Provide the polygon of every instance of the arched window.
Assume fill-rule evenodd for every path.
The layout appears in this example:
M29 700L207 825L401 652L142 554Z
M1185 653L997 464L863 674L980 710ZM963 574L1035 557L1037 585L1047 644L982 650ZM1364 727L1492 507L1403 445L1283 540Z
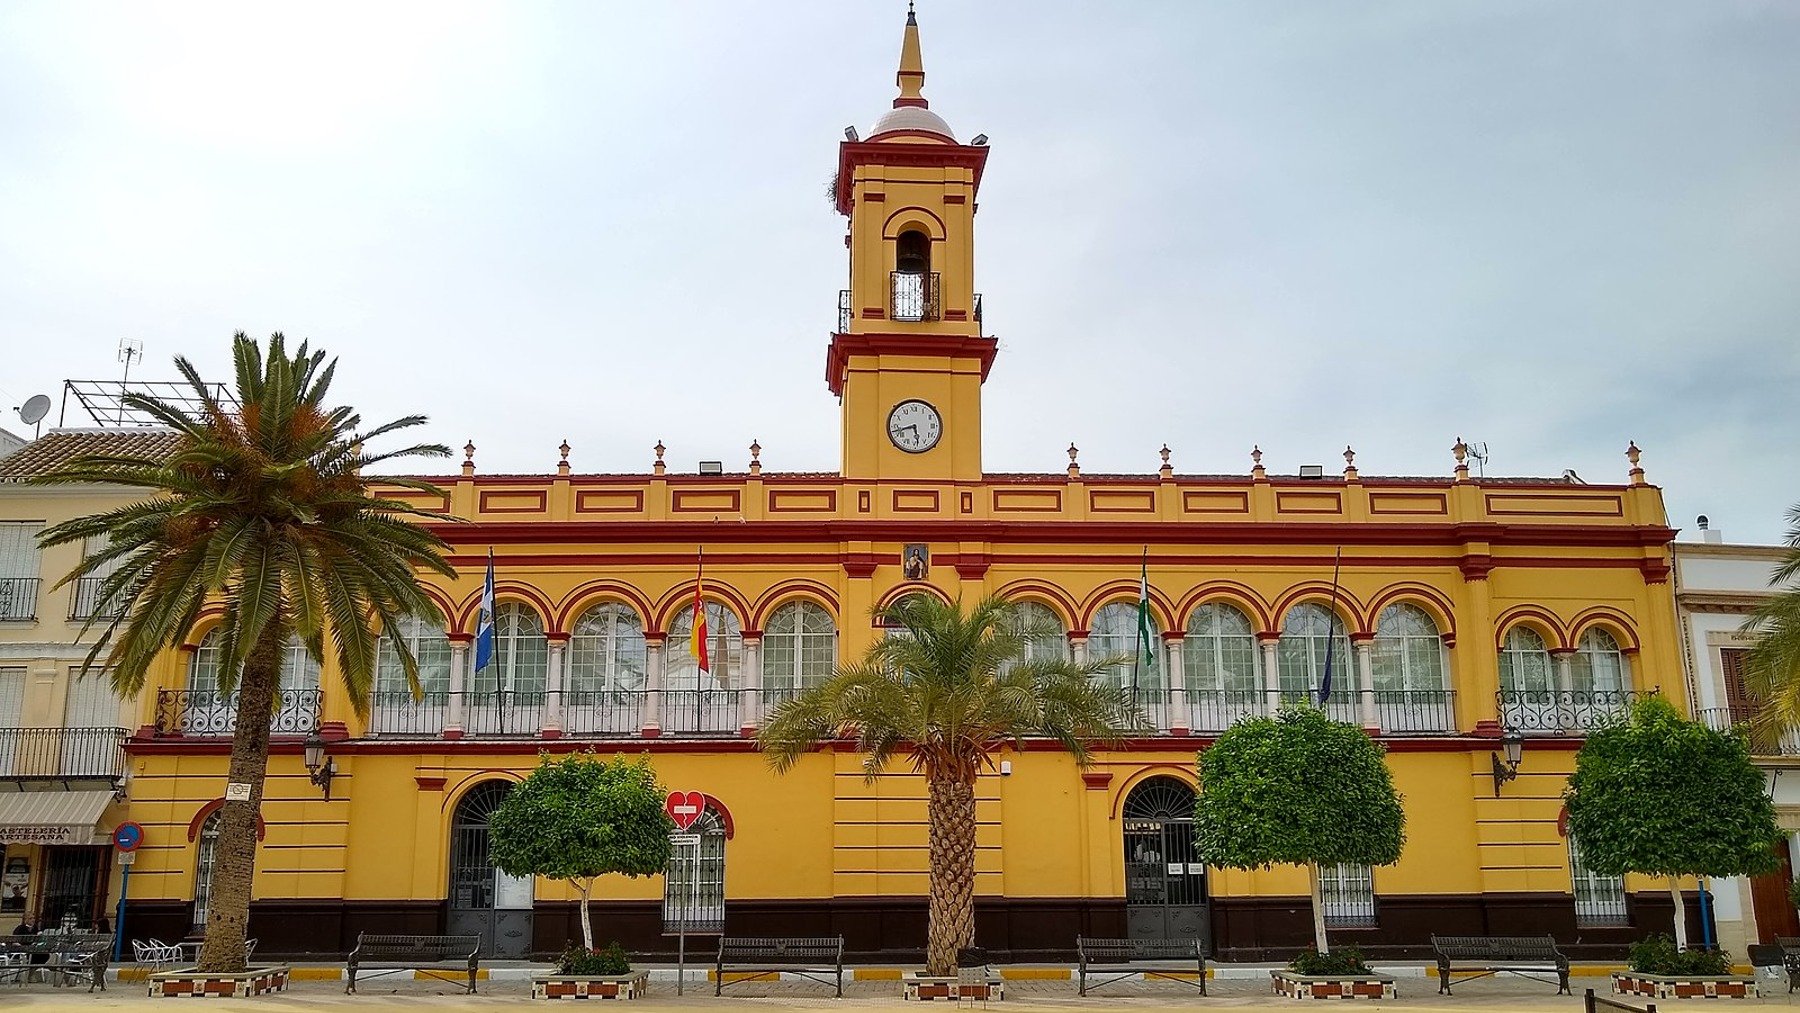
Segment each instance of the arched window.
M929 236L917 229L909 229L900 233L896 241L896 271L908 274L929 274L931 263L931 241Z
M1019 660L1031 662L1055 662L1068 660L1070 654L1066 628L1054 610L1041 602L1025 600L1011 603L1013 628L1026 639L1025 649Z
M170 721L178 722L178 727L166 729L184 735L230 735L236 724L237 692L226 693L221 689L222 659L219 631L216 627L205 636L190 660L187 691L179 714L158 714L158 728ZM277 693L271 715L271 731L276 734L306 734L316 729L320 706L320 665L309 656L298 636L290 636L282 651Z
M1556 683L1551 660L1544 639L1536 631L1524 626L1515 626L1506 636L1500 654L1500 677L1503 692L1522 696L1528 694L1549 694L1555 691Z
M792 695L795 691L819 685L829 678L835 665L836 629L830 613L819 604L804 599L785 603L775 610L765 625L762 643L762 686L766 700L779 701Z
M1621 693L1629 688L1629 674L1627 661L1616 640L1607 630L1592 628L1581 636L1572 663L1572 689L1580 693L1591 693L1604 697Z
M678 932L684 919L688 932L717 933L722 931L725 914L725 874L726 830L723 817L709 802L701 816L688 833L699 834L699 845L677 845L672 848L665 876L663 919L666 933Z
M1143 635L1139 628L1139 608L1137 603L1120 601L1104 605L1093 614L1087 641L1087 656L1091 663L1110 658L1123 660L1107 669L1103 676L1123 687L1134 687L1141 693L1158 693L1165 684L1162 666L1156 662L1160 641L1160 632L1153 614L1146 617L1148 625L1148 658Z
M309 656L298 635L291 635L283 649L279 680L280 690L317 690L320 685L320 665ZM189 669L188 689L194 693L220 693L220 678L222 671L222 654L219 641L219 631L217 626L205 636L193 655Z
M1324 605L1309 602L1295 605L1286 613L1278 647L1278 670L1283 696L1316 700L1325 673L1328 656L1333 680L1332 701L1354 701L1357 684L1356 666L1342 619Z
M741 623L733 610L716 601L706 601L703 605L708 636L707 650L710 669L703 677L691 645L693 612L691 604L681 606L671 620L662 665L664 689L672 691L733 690L741 688L743 684Z
M1424 610L1411 604L1397 603L1384 608L1378 618L1372 653L1375 690L1380 692L1438 693L1446 688L1443 640L1434 621Z
M931 239L925 233L916 229L908 229L897 236L895 252L895 269L891 277L891 318L900 321L937 320L937 296L931 264Z
M221 823L222 810L214 810L203 822L197 840L196 878L194 884L193 929L203 929L207 920L211 881Z
M1598 874L1584 867L1578 845L1572 835L1568 841L1573 896L1575 900L1577 926L1625 925L1629 923L1623 877Z
M619 602L604 602L586 609L575 622L571 632L565 688L579 702L589 694L641 692L646 686L647 649L642 620L635 610Z
M501 691L511 694L536 695L545 692L548 666L548 645L542 620L533 609L519 602L503 602L496 607L494 619L495 649L489 665L474 673L473 686L476 693L491 694Z
M397 621L398 633L416 660L419 683L429 700L448 692L451 648L441 615L432 614L424 616L408 616ZM385 635L381 639L377 662L376 694L379 702L403 696L410 701L411 695L399 653Z
M901 625L888 623L884 617L877 617L877 623L883 628L883 637L911 637L911 630ZM929 597L920 592L912 592L900 596L890 604L895 605L914 602Z
M1231 605L1217 602L1200 606L1190 616L1183 645L1184 679L1190 693L1197 691L1233 694L1256 693L1261 688L1257 671L1257 650L1251 622L1244 613Z

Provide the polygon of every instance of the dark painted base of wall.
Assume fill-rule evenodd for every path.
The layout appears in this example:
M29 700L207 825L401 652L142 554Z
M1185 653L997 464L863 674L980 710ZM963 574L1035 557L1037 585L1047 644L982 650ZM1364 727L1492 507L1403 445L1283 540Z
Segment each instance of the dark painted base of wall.
M1672 903L1665 892L1628 895L1628 925L1577 928L1572 896L1521 894L1379 897L1375 927L1330 929L1333 943L1353 944L1375 959L1430 959L1430 935L1552 935L1573 959L1621 959L1629 943L1671 929ZM914 963L922 960L927 918L925 898L858 898L817 901L730 901L727 908L726 934L750 936L844 935L848 961ZM361 933L441 934L448 916L445 901L306 901L255 901L248 932L259 940L258 957L297 959L342 959ZM1000 962L1072 961L1076 936L1125 937L1126 907L1119 898L992 898L976 903L976 940ZM1214 957L1229 961L1283 960L1312 944L1310 913L1305 897L1214 898L1211 911ZM596 902L591 905L596 943L616 942L649 960L674 958L677 939L663 934L659 902ZM125 930L129 938L186 939L191 922L191 903L128 901ZM581 937L578 908L574 902L539 902L534 911L533 950L546 958ZM689 938L689 955L701 958L716 947L715 936ZM1697 898L1690 894L1687 904L1690 938L1702 938Z

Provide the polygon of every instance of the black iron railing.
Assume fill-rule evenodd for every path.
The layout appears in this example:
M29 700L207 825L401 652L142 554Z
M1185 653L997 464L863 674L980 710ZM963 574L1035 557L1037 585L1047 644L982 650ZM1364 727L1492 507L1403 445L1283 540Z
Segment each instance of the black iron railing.
M736 735L740 729L740 698L742 691L721 689L659 690L658 719L660 727L665 734L682 735Z
M1322 708L1332 720L1361 726L1363 721L1359 690L1352 684L1348 685L1334 680L1331 694ZM1318 686L1303 692L1283 688L1280 694L1280 703L1284 707L1305 705L1320 707Z
M1455 693L1451 690L1373 690L1373 698L1380 729L1384 734L1413 735L1445 734L1456 732Z
M31 577L0 577L0 621L29 621L35 619L40 578Z
M896 271L890 274L891 299L889 316L892 320L914 322L939 320L940 316L939 274Z
M977 326L977 330L978 334L986 334L983 325L984 320L983 313L983 297L981 293L975 293L974 298L972 317Z
M1241 718L1261 714L1266 707L1266 693L1261 690L1221 690L1188 688L1185 693L1189 730L1198 733L1214 733L1224 731Z
M372 736L404 738L439 738L448 723L450 693L441 691L427 691L417 698L408 690L379 690L371 694L368 728L368 734Z
M238 698L236 693L227 694L216 690L158 690L154 730L160 736L221 737L233 734L237 723ZM278 690L270 723L270 733L280 735L307 735L317 731L323 695L319 689Z
M1586 733L1620 717L1628 710L1637 697L1635 692L1623 690L1502 690L1497 693L1497 702L1502 728L1528 735L1561 735Z
M560 711L565 735L581 737L623 737L639 735L643 725L645 692L637 689L587 690L577 688L560 693Z
M0 778L20 779L43 778L93 778L116 779L123 776L125 768L123 745L128 733L124 728L95 727L49 728L0 727Z
M838 295L837 333L844 334L850 331L853 314L851 291L843 288Z
M462 727L465 735L475 737L537 736L545 725L550 699L549 694L542 690L515 690L485 689L445 695L460 698Z
M123 610L124 600L117 596L110 600L102 600L103 585L108 578L97 576L85 576L77 579L73 586L69 619L84 620L94 617L110 618L119 614Z

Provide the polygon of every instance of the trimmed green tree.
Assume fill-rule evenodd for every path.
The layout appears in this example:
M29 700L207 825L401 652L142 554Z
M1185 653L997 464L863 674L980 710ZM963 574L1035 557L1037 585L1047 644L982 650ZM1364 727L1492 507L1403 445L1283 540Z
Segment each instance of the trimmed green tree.
M1196 848L1210 866L1258 870L1279 865L1302 865L1308 870L1315 941L1319 953L1329 952L1320 893L1319 866L1340 864L1387 865L1399 860L1405 841L1405 813L1384 758L1385 749L1354 725L1331 721L1321 710L1308 706L1284 709L1274 717L1254 717L1238 721L1198 756L1200 790L1196 805Z
M544 757L537 768L503 800L490 819L490 856L495 866L512 876L538 875L571 883L580 894L580 917L585 949L594 949L589 904L596 877L615 873L633 877L664 873L670 855L673 824L663 808L666 795L646 757L628 764L621 756L604 762L589 751L554 759Z
M1565 791L1569 828L1588 870L1607 875L1635 873L1667 877L1673 902L1675 943L1684 950L1687 945L1685 907L1679 884L1679 877L1757 875L1775 871L1779 863L1773 848L1782 838L1763 775L1752 762L1742 733L1716 731L1681 716L1668 701L1653 695L1637 702L1626 719L1605 726L1591 734L1576 757L1576 768Z

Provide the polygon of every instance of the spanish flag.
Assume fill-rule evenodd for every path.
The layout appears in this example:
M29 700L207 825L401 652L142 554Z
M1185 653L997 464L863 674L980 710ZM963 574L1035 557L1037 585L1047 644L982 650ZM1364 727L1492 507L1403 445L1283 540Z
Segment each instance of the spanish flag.
M708 651L708 633L703 598L703 553L697 571L696 589L694 596L690 635L690 652L696 660L699 673L710 674L710 661Z

